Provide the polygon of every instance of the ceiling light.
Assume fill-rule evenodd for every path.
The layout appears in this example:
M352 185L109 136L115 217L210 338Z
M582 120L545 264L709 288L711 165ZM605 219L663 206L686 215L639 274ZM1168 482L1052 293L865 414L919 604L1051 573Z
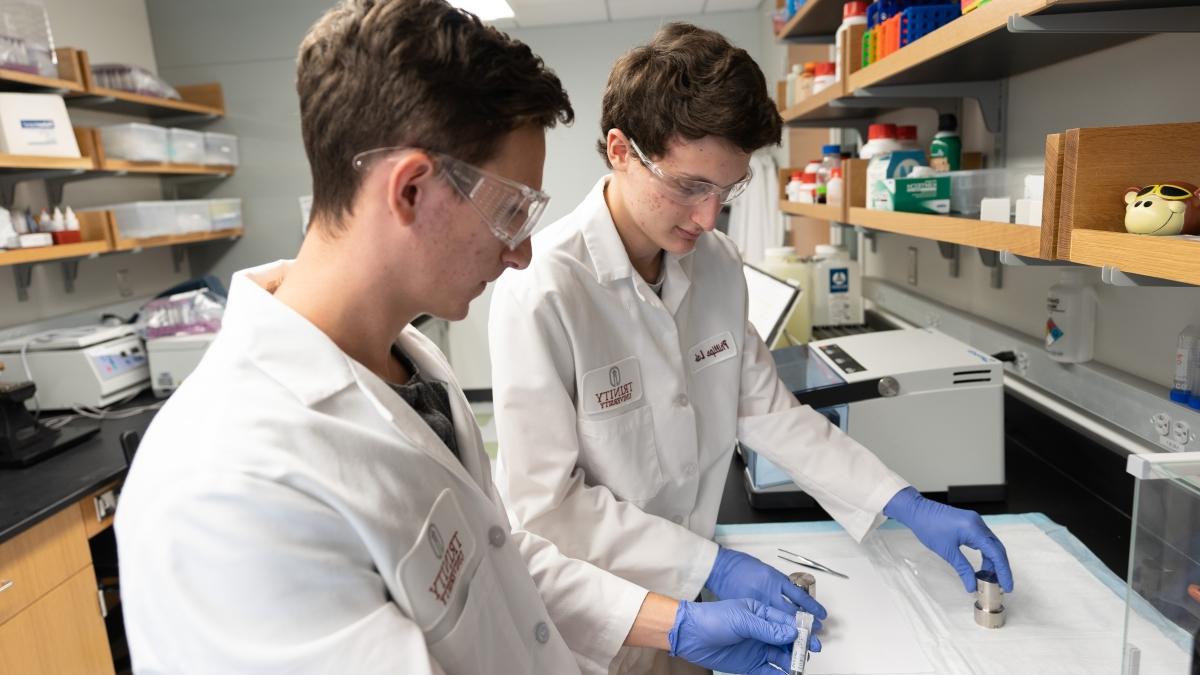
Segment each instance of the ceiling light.
M450 4L456 7L474 13L480 20L487 21L514 17L514 12L506 0L450 0Z

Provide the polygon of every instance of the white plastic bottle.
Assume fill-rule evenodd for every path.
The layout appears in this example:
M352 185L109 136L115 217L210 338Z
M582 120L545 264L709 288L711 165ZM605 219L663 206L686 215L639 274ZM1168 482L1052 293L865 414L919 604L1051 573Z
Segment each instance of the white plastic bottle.
M827 326L860 325L865 323L863 308L860 268L857 261L850 260L845 249L830 245L816 245L812 275L813 281L812 326Z
M793 106L796 99L796 89L799 78L802 72L802 66L799 64L793 64L786 77L786 83L785 102L783 107L787 108Z
M1047 311L1048 315L1045 332L1045 348L1051 358L1064 363L1083 363L1092 360L1097 299L1094 288L1087 282L1085 269L1068 269L1063 271L1059 282L1050 287L1047 298Z
M835 81L841 81L844 75L842 71L842 46L851 25L867 25L867 3L859 0L844 3L843 10L843 22L835 33L836 63ZM862 55L850 54L849 59L861 58Z
M897 140L903 150L922 150L917 142L918 134L918 130L916 126L910 125L897 126Z
M895 124L871 124L868 130L868 142L860 149L859 158L869 160L880 154L888 154L902 148L897 139L897 129Z
M843 171L841 167L836 167L831 170L829 180L826 187L827 193L827 203L831 205L842 205L844 188Z
M1198 375L1196 365L1200 350L1200 324L1190 324L1178 336L1175 371L1170 398L1173 402L1187 404Z
M802 202L802 197L801 193L802 189L802 172L796 171L792 173L789 181L785 188L785 191L789 202Z

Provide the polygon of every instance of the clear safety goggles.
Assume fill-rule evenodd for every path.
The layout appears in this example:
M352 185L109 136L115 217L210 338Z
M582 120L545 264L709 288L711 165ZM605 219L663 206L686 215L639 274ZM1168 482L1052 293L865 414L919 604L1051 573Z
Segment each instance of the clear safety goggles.
M353 157L352 164L356 170L365 171L374 160L405 151L423 151L435 161L441 174L454 189L471 204L495 236L511 249L516 249L532 234L550 198L547 194L444 154L411 147L385 147L362 152Z
M721 204L729 204L744 192L753 177L753 171L748 166L746 176L733 184L723 187L704 181L677 177L663 170L655 163L647 158L632 138L627 139L641 162L665 187L673 200L684 205L696 205L713 196L717 197Z

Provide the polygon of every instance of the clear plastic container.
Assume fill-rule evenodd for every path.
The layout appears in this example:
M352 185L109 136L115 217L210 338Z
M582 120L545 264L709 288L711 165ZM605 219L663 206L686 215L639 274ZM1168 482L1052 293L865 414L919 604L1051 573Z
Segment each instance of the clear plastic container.
M172 128L167 130L169 163L178 164L189 164L198 165L204 163L206 155L205 139L203 133L186 129Z
M2 0L0 4L0 62L6 68L19 70L53 78L58 78L57 61L49 20L44 3L40 0Z
M128 238L141 238L171 235L179 233L175 211L174 203L167 201L146 201L121 204L91 210L111 210L120 236Z
M174 204L177 230L181 234L213 231L212 220L209 200L181 200L167 203Z
M203 163L207 165L230 166L235 166L239 164L238 139L235 135L212 132L204 132L205 159Z
M98 64L92 66L92 75L100 87L119 90L152 97L182 100L180 94L170 85L146 69L137 66L126 64Z
M154 162L164 163L169 158L167 129L153 125L137 123L127 123L102 127L100 131L105 155L110 158L131 161Z
M985 198L997 198L1011 196L1009 171L1005 169L985 169L981 170L947 172L951 182L950 208L952 213L976 216L981 212L981 201Z
M224 199L214 199L209 201L211 224L212 231L216 231L243 228L242 209L242 198L226 198Z

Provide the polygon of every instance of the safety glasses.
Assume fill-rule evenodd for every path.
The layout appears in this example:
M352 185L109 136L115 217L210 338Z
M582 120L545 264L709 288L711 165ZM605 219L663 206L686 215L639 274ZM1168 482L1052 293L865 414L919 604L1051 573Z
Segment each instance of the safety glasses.
M728 204L743 193L753 177L753 171L748 166L746 176L733 184L723 187L704 181L683 178L675 176L663 170L655 163L647 158L632 138L627 139L641 162L660 182L667 190L672 200L683 205L696 205L713 196L717 197L720 204Z
M1160 197L1166 200L1185 200L1192 197L1192 192L1186 188L1169 184L1157 184L1144 187L1136 194L1138 198L1152 194Z
M352 160L353 168L365 172L374 162L384 158L398 158L397 154L404 151L422 151L431 157L437 165L442 177L475 209L495 236L511 249L516 249L532 234L550 198L547 194L444 154L411 147L385 147L362 152L355 155Z

